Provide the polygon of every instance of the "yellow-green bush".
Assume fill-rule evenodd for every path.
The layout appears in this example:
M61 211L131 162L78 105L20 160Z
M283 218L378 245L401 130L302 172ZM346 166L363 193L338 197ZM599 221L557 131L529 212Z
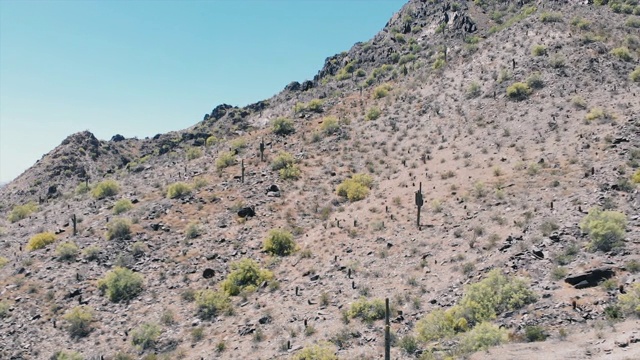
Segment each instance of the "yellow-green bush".
M547 51L547 47L543 45L539 44L535 44L537 45L533 45L531 49L531 54L534 56L541 56L546 55Z
M238 295L242 291L253 291L264 281L270 280L273 278L273 274L269 271L265 269L261 269L255 261L251 259L243 259L230 264L231 271L227 277L222 283L222 288L225 293L232 296Z
M460 306L455 306L447 310L436 309L428 314L416 323L416 330L420 339L426 342L451 337L460 332L468 331L468 324L466 319L462 315Z
M66 351L56 351L51 358L51 359L56 360L83 360L84 358L80 353L73 351L68 352Z
M637 170L632 176L631 180L633 183L640 184L640 170Z
M507 96L512 99L517 100L523 100L527 98L532 92L529 86L525 83L520 82L516 82L507 88Z
M157 340L160 335L161 331L160 327L154 323L144 323L132 331L132 344L142 349L143 350L151 347L155 344Z
M319 113L323 111L323 101L319 99L314 99L307 103L306 105L306 109L313 112L317 112Z
M446 65L446 61L441 57L439 57L433 62L432 67L433 70L438 70L442 68Z
M125 240L130 238L131 233L130 226L131 228L131 223L128 219L118 218L108 223L107 228L106 236L108 240L112 240L116 239L121 240Z
M461 341L461 347L464 352L473 352L482 350L486 350L490 347L500 345L501 343L506 342L508 338L507 331L504 329L500 329L499 327L488 322L483 322L474 327L473 329L463 335Z
M291 233L285 230L276 229L272 229L269 233L263 244L265 251L273 255L284 256L289 255L294 252L296 248L296 244Z
M217 169L221 170L227 167L234 165L236 161L236 157L234 152L232 151L228 151L230 152L222 152L216 160L215 164Z
M43 248L48 245L55 242L56 238L55 234L51 232L44 232L35 235L31 237L26 247L27 250L31 251Z
M619 294L619 304L622 311L627 314L634 314L640 317L640 283L636 283L629 287L626 294Z
M379 108L375 107L369 109L365 117L366 119L371 121L376 120L380 117L381 113L381 111Z
M132 208L133 206L132 202L128 199L119 199L114 205L113 209L113 213L116 215L126 212Z
M7 265L9 261L6 257L0 256L0 269Z
M563 18L562 13L556 12L548 12L544 11L539 17L540 20L544 23L557 22L561 22Z
M392 88L393 87L389 84L383 84L376 87L373 92L373 98L375 99L379 99L387 96L390 90L391 92Z
M201 149L196 147L192 147L187 150L186 155L187 160L193 160L201 157L203 154Z
M66 261L73 261L77 257L79 250L76 244L72 242L66 242L59 244L56 248L56 254L59 260Z
M166 197L171 199L178 198L191 194L191 187L188 185L182 182L178 182L168 186L167 190Z
M286 167L279 170L279 175L281 179L286 180L296 180L301 176L301 172L300 168L296 165L295 164L291 164L286 166Z
M84 194L90 191L91 190L89 186L86 182L80 182L75 189L75 194L80 195Z
M7 219L12 223L19 221L27 217L34 212L36 212L38 208L35 202L29 202L22 205L15 206L10 213Z
M205 144L206 147L210 147L218 143L219 141L219 140L216 136L212 135L206 139Z
M117 182L113 180L105 180L95 185L91 192L92 196L97 199L101 199L107 197L115 196L119 191L119 186Z
M620 59L628 62L633 60L633 59L628 48L623 46L624 47L620 47L612 49L610 53Z
M320 126L320 130L326 134L327 135L331 135L339 131L340 127L338 120L335 116L329 116L324 118Z
M330 343L326 342L322 342L320 343L306 347L300 351L295 354L292 359L295 360L338 360L338 358L335 354L334 346Z
M292 154L289 153L285 151L281 151L275 158L272 162L271 165L272 169L276 171L284 168L295 163L295 159Z
M231 141L230 144L231 151L239 151L247 147L247 143L246 139L241 137L242 138L237 138Z
M637 66L634 71L630 73L629 77L631 81L636 82L640 82L640 66Z
M199 225L198 222L192 221L187 226L185 232L185 237L188 239L192 239L196 238L201 235L201 230Z
M588 245L588 249L595 251L597 250L606 251L622 246L626 227L626 217L623 213L615 211L604 211L597 207L589 210L588 214L584 217L580 223L581 230L589 235L591 241Z
M5 300L1 300L0 303L0 319L4 318L9 317L10 313L10 309L11 307L9 302Z
M136 297L143 289L143 276L126 268L118 267L111 271L102 279L98 281L98 288L102 293L107 295L112 302L117 302L130 300Z
M374 299L370 301L363 297L353 302L346 314L351 318L359 318L366 322L371 322L375 320L383 319L385 315L385 302L380 299Z
M202 290L196 294L195 298L198 311L198 316L202 319L206 320L215 318L218 315L222 313L231 313L231 302L228 295L222 291Z
M86 306L76 306L66 314L63 316L63 320L67 323L67 330L71 337L78 338L87 336L92 330L91 325L93 318L93 310Z
M293 133L295 130L294 124L292 120L287 118L280 117L280 118L275 119L272 124L272 132L277 135L287 135Z
M355 174L350 178L345 180L338 186L337 191L337 195L345 197L352 202L364 199L368 195L370 186L372 186L373 180L369 175L360 173L362 174Z

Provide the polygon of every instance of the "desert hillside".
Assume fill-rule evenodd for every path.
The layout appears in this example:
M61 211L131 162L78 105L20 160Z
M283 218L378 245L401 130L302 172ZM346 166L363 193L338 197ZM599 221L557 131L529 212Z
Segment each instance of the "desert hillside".
M0 188L0 359L380 359L385 354L385 299L389 299L391 359L639 359L640 351L640 4L636 1L461 1L409 0L374 37L328 58L313 80L292 83L271 98L242 108L221 103L188 128L144 139L115 137L102 141L88 131L71 135L14 181Z

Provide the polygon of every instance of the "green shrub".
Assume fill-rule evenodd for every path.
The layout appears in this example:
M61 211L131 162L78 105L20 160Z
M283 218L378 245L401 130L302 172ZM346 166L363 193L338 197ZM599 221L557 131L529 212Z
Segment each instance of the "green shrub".
M26 247L27 250L30 251L37 250L43 248L48 245L54 242L56 238L55 234L51 232L44 232L35 235L31 237Z
M630 259L625 265L626 269L630 272L632 273L636 273L640 272L640 261L639 261L635 259Z
M339 131L340 127L338 120L335 116L329 116L325 118L324 118L320 126L321 131L325 133L327 135L331 135Z
M586 109L587 105L586 101L581 96L577 95L572 98L572 104L576 107L580 109Z
M306 109L313 112L321 113L323 110L323 101L319 99L314 99L307 103L306 105Z
M205 179L201 177L197 177L194 181L193 184L193 188L196 189L200 189L208 185L208 181Z
M375 299L370 301L363 297L351 304L347 314L350 318L359 318L366 322L371 322L375 320L383 319L385 316L385 302L380 299Z
M51 359L56 360L83 360L84 358L82 355L77 352L73 351L69 352L65 351L56 351L51 358Z
M529 87L533 89L540 89L544 87L544 81L543 81L540 73L536 72L532 74L527 78L526 82Z
M631 286L627 288L627 294L620 294L618 298L620 307L623 312L627 314L635 314L636 316L640 316L640 283L636 283Z
M128 199L121 199L116 202L113 208L113 213L116 215L126 212L132 208L133 207L132 202Z
M614 248L621 247L624 238L626 226L626 218L624 214L616 211L604 211L599 208L592 208L580 223L581 230L589 235L591 241L588 245L588 249L594 251L598 250L603 251L609 251Z
M108 223L106 236L108 240L125 240L130 238L131 234L131 229L130 231L131 223L128 219L118 218Z
M604 120L610 120L614 118L614 117L609 111L605 110L601 109L603 108L594 107L585 115L585 119L588 121L592 121L597 119Z
M340 196L345 197L352 202L364 199L368 195L370 186L372 186L373 180L369 175L365 174L355 174L350 178L344 180L337 188L337 194Z
M193 160L199 158L203 155L203 153L201 149L196 147L192 147L188 149L186 153L186 159L189 160Z
M135 298L143 289L143 279L142 275L135 273L127 268L117 267L111 271L102 279L98 281L98 288L102 293L107 295L112 302L128 301Z
M386 97L391 90L392 88L390 84L383 84L376 87L373 92L373 97L374 99L378 99Z
M567 269L561 266L558 266L554 268L551 273L553 279L557 281L558 280L565 278L568 272Z
M193 221L187 225L185 232L185 237L188 239L192 239L196 238L201 235L201 230L197 222Z
M549 65L553 68L558 69L563 68L565 65L565 59L562 55L556 54L552 55L549 60Z
M545 341L547 336L545 333L544 329L540 326L535 325L533 326L529 326L525 327L525 338L528 342L532 342Z
M635 28L640 28L640 18L636 17L629 17L625 23L625 26Z
M9 261L6 257L0 256L0 269L6 266L9 262Z
M166 197L172 199L176 198L180 198L184 196L190 195L192 190L190 186L182 182L178 182L168 186L167 190Z
M409 334L400 339L399 345L400 347L406 354L411 355L415 354L415 353L418 349L419 345L415 337Z
M628 48L623 46L624 47L620 47L612 49L610 53L621 60L629 62L633 60Z
M234 165L236 161L235 153L232 151L228 151L230 152L222 152L216 160L215 164L217 169L221 170L227 167Z
M56 254L59 260L64 261L73 261L77 257L79 250L75 243L71 242L66 242L59 244L56 248Z
M629 78L634 82L640 82L640 66L637 66L634 71L630 73Z
M252 259L243 259L230 264L231 271L227 277L222 283L222 288L225 293L231 296L237 295L242 291L254 291L262 282L273 279L273 275L270 271L260 268L258 264Z
M272 124L272 132L277 135L287 135L293 133L295 130L293 121L290 119L280 117L280 118L275 119Z
M320 343L306 347L297 353L293 356L292 360L338 360L338 358L335 354L334 345L325 341Z
M202 319L207 320L212 319L222 313L231 313L231 301L226 293L221 291L203 290L196 294L195 298L198 311L198 316Z
M525 83L520 82L516 82L507 88L507 96L512 99L517 101L524 100L530 95L532 91L529 86Z
M104 180L96 185L91 192L92 196L97 199L100 199L117 195L119 191L119 186L117 182L113 180Z
M275 171L285 168L290 165L292 165L295 163L295 159L292 154L289 153L285 151L281 151L275 158L272 162L271 165L272 169Z
M428 314L416 323L416 329L420 340L426 342L451 337L457 333L467 331L468 329L468 322L461 314L461 307L455 306L445 311L438 308Z
M541 56L546 55L547 51L547 47L543 45L537 44L531 47L531 54L534 56Z
M0 319L9 317L10 313L10 309L11 307L9 302L5 300L1 300L0 303Z
M442 68L446 65L446 62L444 58L440 57L433 62L432 67L433 70L438 70Z
M556 12L548 12L544 11L539 17L539 18L543 23L560 22L561 22L563 18L562 13Z
M571 25L575 26L581 30L587 30L590 28L591 24L592 23L587 20L583 18L575 17L571 20Z
M272 229L269 233L263 244L265 251L273 255L283 256L287 256L294 252L296 248L296 244L291 233L285 230L276 229Z
M380 117L381 113L381 111L379 108L375 107L369 109L365 117L366 117L366 119L371 121L376 120Z
M213 136L210 136L206 139L205 144L206 147L210 147L218 143L219 141L219 139L215 136L211 135Z
M80 182L75 189L75 194L80 195L84 194L90 191L91 190L87 183L85 182Z
M84 257L88 260L94 260L98 258L101 251L101 248L95 245L91 245L84 249L83 253Z
M467 352L473 352L487 349L490 347L499 345L504 342L506 342L508 337L506 329L500 329L499 327L488 322L483 322L476 326L462 337L461 344L462 349Z
M191 334L193 342L197 342L201 341L204 337L204 327L200 326L198 327L196 327L191 330Z
M289 165L288 165L284 168L279 170L279 175L281 179L286 180L297 180L301 175L301 171L297 165L293 164Z
M132 344L144 350L145 349L150 348L154 346L161 332L159 325L152 323L144 323L132 331Z
M471 83L467 89L466 96L469 99L475 98L481 95L481 88L479 84L475 81Z
M67 330L71 337L78 338L88 336L92 329L91 324L93 320L93 310L86 306L76 306L66 314L62 317L67 324Z
M234 152L239 151L247 147L247 142L245 138L240 137L235 139L231 141L229 145L232 152L233 151Z
M34 212L38 210L37 206L34 202L30 202L23 205L19 205L14 207L8 216L8 220L12 223L19 221L27 217Z

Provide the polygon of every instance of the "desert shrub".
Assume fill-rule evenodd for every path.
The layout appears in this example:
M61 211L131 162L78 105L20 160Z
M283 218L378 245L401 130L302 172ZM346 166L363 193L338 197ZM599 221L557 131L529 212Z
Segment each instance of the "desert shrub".
M56 238L55 234L51 232L44 232L35 235L31 237L26 247L27 250L31 251L40 249L54 242Z
M380 299L374 299L370 301L363 297L352 303L346 314L351 318L359 318L366 322L371 322L375 320L383 319L385 316L385 302Z
M628 62L633 60L633 59L628 48L623 46L624 47L620 47L612 49L610 53L616 57L624 61Z
M471 323L478 323L495 318L499 314L504 312L518 309L537 300L534 294L529 288L525 281L517 278L511 278L504 275L498 270L494 270L489 273L488 277L477 283L469 285L465 290L465 293L459 303L464 310L464 317Z
M542 341L546 340L547 335L545 333L544 329L540 326L535 325L533 326L529 326L525 327L525 339L529 342L533 342Z
M133 243L131 247L131 252L134 258L140 257L144 255L148 248L145 243L141 242L142 241L138 241L134 243Z
M625 26L635 28L640 28L640 18L636 17L630 17L626 20L625 25Z
M220 153L220 154L216 160L215 164L217 169L220 170L233 165L236 161L235 152L231 151L227 152L224 152Z
M576 107L580 109L586 109L587 105L585 100L581 96L577 95L572 98L572 104Z
M418 349L419 345L416 338L410 334L408 334L400 339L399 343L399 347L407 354L409 355L413 355Z
M91 192L92 196L97 199L100 199L108 197L115 196L119 191L119 186L117 182L113 180L105 180L95 185Z
M445 311L441 309L435 309L416 323L416 329L420 340L426 342L439 339L448 338L460 332L468 331L468 322L461 314L461 309L459 306L455 306Z
M293 356L292 360L338 360L338 358L335 354L334 346L330 343L326 342L321 342L314 345L306 347L300 351Z
M193 160L201 157L203 154L201 149L196 147L192 147L188 149L186 153L186 159L189 160Z
M67 325L67 330L70 336L76 338L84 337L88 335L92 330L91 325L93 318L93 313L92 309L86 306L76 306L67 313L63 318Z
M191 192L191 187L188 185L182 182L178 182L168 186L167 190L166 197L171 199L178 198L189 195Z
M101 251L101 248L95 245L91 245L84 249L83 253L84 257L88 260L93 260L97 259Z
M556 266L558 267L554 267L551 273L552 278L557 281L562 279L565 278L568 272L567 269L561 266Z
M208 185L208 181L205 179L201 177L197 177L193 182L193 188L196 189L200 189Z
M84 194L90 191L91 190L87 183L85 182L80 182L75 189L75 194L80 195Z
M331 135L339 131L340 127L338 120L335 116L327 116L329 117L324 118L320 126L321 131L325 133L325 135Z
M126 212L132 208L133 207L132 202L128 199L119 199L115 204L113 208L113 213L116 215Z
M132 336L132 344L144 350L148 348L153 347L155 343L160 335L161 331L159 325L152 323L144 323L132 331L131 338Z
M629 77L631 81L636 82L640 82L640 66L637 66L634 71L630 73Z
M365 116L366 119L371 121L376 120L379 118L381 114L381 110L379 108L375 107L369 109Z
M56 351L50 359L57 360L83 360L84 358L80 353L73 351L68 352L66 351Z
M590 28L591 24L592 23L583 18L578 17L574 17L571 21L571 25L572 25L580 29L581 30L587 30Z
M215 318L218 315L222 313L230 313L231 309L231 302L227 294L221 291L215 291L206 289L201 291L196 294L195 298L198 314L201 319L207 320Z
M561 22L563 18L562 13L556 12L546 12L546 11L541 14L540 13L539 19L544 23Z
M365 174L355 174L350 178L344 180L337 188L337 194L340 196L345 197L352 202L364 199L369 193L369 189L373 183L373 179L369 175Z
M230 264L231 271L227 277L222 283L222 288L225 293L232 296L238 295L242 290L251 291L256 289L262 282L273 279L273 275L270 271L260 268L258 264L252 259L243 259Z
M466 97L469 99L475 98L481 95L481 88L479 84L475 81L471 83L467 89L466 93Z
M107 295L109 299L113 302L127 301L136 297L143 289L143 279L142 275L135 273L127 268L117 267L111 271L102 279L98 280L98 288L102 293Z
M71 242L66 242L59 244L56 248L56 254L59 260L64 261L73 261L77 257L79 250L75 243Z
M276 229L272 229L269 233L263 244L265 251L273 255L284 256L289 255L295 251L296 244L291 233L285 230Z
M520 82L516 82L507 88L507 96L512 99L518 101L526 99L532 92L529 86L525 83Z
M549 60L549 65L554 68L557 69L563 68L565 65L565 59L562 55L556 54L552 55Z
M6 257L0 256L0 269L7 265L9 262L9 261Z
M1 300L0 303L0 319L4 318L9 317L10 313L10 304L9 302L5 300Z
M476 326L462 337L461 342L461 348L467 352L472 352L489 349L489 347L496 346L508 340L507 331L498 327L488 322L483 322Z
M391 90L392 88L390 84L383 84L376 87L373 92L373 97L374 99L378 99L386 97Z
M627 294L621 294L618 296L620 309L626 314L635 314L636 316L640 316L640 283L636 283L631 286L627 288Z
M540 73L536 72L534 73L533 73L527 78L526 82L529 87L533 89L540 89L544 87L544 81L543 81Z
M635 184L640 184L640 170L638 170L632 175L631 180L631 182Z
M323 111L323 101L319 99L314 99L312 100L306 104L306 109L310 111L319 113Z
M279 170L279 175L281 179L288 180L296 180L301 176L301 172L300 168L296 165L295 164L291 164L286 166L286 167Z
M588 245L588 249L594 251L598 250L603 251L608 251L614 248L621 247L624 238L626 226L626 218L624 214L616 211L604 211L597 207L589 210L588 214L584 217L580 223L580 227L582 231L589 235L591 241Z
M284 168L295 163L295 159L292 154L289 153L285 151L282 151L278 153L278 154L272 162L271 164L271 168L276 171Z
M125 240L130 238L131 234L131 229L130 231L131 223L128 219L118 218L108 223L107 228L106 236L108 240Z
M630 259L632 260L627 261L625 265L626 269L630 272L632 273L636 273L640 272L640 261L639 261L635 259Z
M531 54L534 56L541 56L546 55L547 51L547 47L543 45L539 44L535 44L537 45L533 45L531 49Z
M247 142L245 138L240 137L230 141L229 146L232 152L238 152L243 149L247 147Z
M210 147L218 143L219 141L219 139L215 136L211 135L213 136L210 136L206 139L205 144L206 147Z
M192 239L196 238L201 235L201 230L197 222L193 221L187 225L187 226L185 230L185 237L188 239Z
M433 70L438 70L442 68L446 65L446 62L444 58L440 57L439 57L433 62L432 67Z
M293 120L281 117L276 119L275 119L272 124L272 132L277 135L287 135L293 133L295 130Z
M591 121L599 119L600 120L609 120L614 118L614 116L608 111L598 107L593 107L585 116L586 121Z
M26 218L32 213L37 211L37 206L34 202L30 202L25 204L16 206L13 208L8 217L8 220L12 223L19 221Z

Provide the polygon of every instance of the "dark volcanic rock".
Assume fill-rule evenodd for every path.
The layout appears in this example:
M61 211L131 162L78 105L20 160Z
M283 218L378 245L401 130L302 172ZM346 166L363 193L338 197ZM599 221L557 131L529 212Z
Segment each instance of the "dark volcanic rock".
M582 288L592 287L596 286L601 282L614 276L615 274L612 268L607 267L603 268L593 269L578 275L573 275L565 278L565 282L570 284L579 289Z

